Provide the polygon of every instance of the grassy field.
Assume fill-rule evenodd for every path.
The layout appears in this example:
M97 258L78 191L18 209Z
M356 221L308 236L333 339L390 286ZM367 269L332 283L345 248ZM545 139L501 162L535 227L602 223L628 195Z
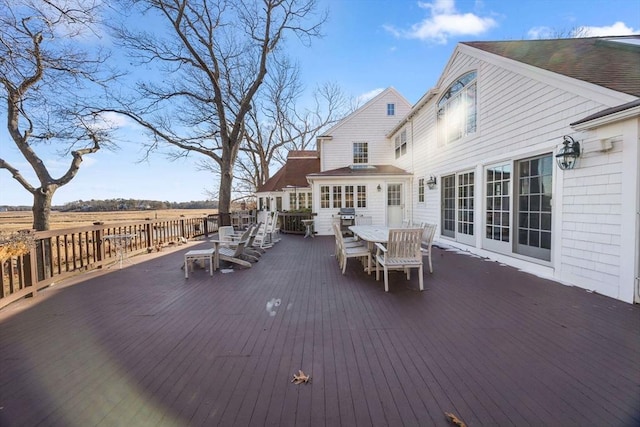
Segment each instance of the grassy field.
M90 225L97 221L101 221L106 224L122 222L146 220L144 218L157 219L167 219L176 218L183 216L188 218L201 217L205 215L218 213L216 209L168 209L163 210L124 211L106 212L52 212L51 217L51 229L57 229L68 228L86 225ZM0 212L0 231L14 231L24 229L31 229L33 219L31 211L25 211L13 212Z

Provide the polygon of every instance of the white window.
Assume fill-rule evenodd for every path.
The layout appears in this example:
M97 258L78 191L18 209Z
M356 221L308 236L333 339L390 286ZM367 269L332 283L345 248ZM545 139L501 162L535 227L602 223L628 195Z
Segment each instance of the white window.
M457 140L476 131L477 105L477 74L475 71L466 74L454 82L445 92L438 103L437 110L437 125L439 140L444 143L449 143Z
M353 164L368 164L368 142L353 142Z
M333 186L333 208L339 208L343 207L342 204L342 186Z
M366 208L367 204L366 199L366 186L364 185L358 185L357 188L357 207L360 208Z
M354 206L354 186L350 185L348 185L344 187L345 200L345 206L343 207L349 208L353 208Z
M405 154L406 154L407 148L407 133L405 128L395 139L395 155L396 159Z
M387 115L390 116L394 116L395 114L395 104L393 103L388 103L387 106Z
M320 189L320 207L323 208L330 208L330 191L329 186L321 186Z
M425 187L425 179L421 177L418 181L418 201L419 203L423 203L425 199L425 191L424 193Z

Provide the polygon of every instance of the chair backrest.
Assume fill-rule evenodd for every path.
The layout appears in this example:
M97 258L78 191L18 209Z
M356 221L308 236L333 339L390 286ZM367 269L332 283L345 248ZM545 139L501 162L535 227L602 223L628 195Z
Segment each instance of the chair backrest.
M340 224L335 222L332 224L335 237L337 246L341 251L344 245L343 237Z
M261 222L257 225L256 229L252 244L259 247L264 247L267 242L267 237L266 224Z
M279 212L275 211L274 212L270 212L267 216L266 223L266 232L269 233L273 232L277 218L278 213Z
M401 228L397 229L390 229L388 239L386 255L387 260L395 258L408 260L411 259L422 259L421 247L423 232L423 228Z
M233 240L230 236L234 234L235 233L234 228L233 226L220 226L218 230L218 234L220 242L221 241L229 241L229 242Z
M246 245L247 245L254 227L251 227L244 231L239 241L235 242L233 246L235 250L234 257L237 257L243 254Z
M420 226L423 228L423 232L422 241L427 247L431 246L432 243L435 236L437 225L435 224L424 223Z
M253 242L259 230L262 223L258 222L260 223L250 225L249 227L251 230L250 236L249 239L249 244L250 246Z
M372 225L373 221L372 222L373 218L370 216L356 216L355 219L355 225Z

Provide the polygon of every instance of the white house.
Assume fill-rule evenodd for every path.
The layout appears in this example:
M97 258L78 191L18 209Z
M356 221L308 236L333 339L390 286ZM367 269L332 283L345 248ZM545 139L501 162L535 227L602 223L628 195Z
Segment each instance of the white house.
M312 185L317 233L330 234L330 221L340 207L354 206L357 214L374 215L374 222L391 226L403 221L438 223L437 241L567 284L592 290L626 302L640 301L638 288L640 265L640 187L638 142L640 134L640 36L619 37L459 43L438 81L412 108L393 88L385 91L318 138L321 171L306 176ZM557 157L575 148L577 156ZM393 115L384 114L386 108L393 108Z
M338 215L340 208L354 208L357 215L365 215L374 217L375 223L399 225L407 218L403 204L411 184L411 172L403 168L394 166L394 142L388 139L387 135L411 109L411 104L393 88L388 88L334 126L317 139L317 144L320 155L320 172L306 175L313 188L313 208L317 215L315 219L315 230L320 234L332 234L331 223ZM406 152L407 141L403 139L397 153Z

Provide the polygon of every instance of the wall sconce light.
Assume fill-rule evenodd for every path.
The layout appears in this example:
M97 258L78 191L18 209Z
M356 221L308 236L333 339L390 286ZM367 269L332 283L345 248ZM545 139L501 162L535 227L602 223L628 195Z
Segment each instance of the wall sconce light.
M573 169L576 163L577 159L580 155L580 146L579 142L575 141L571 136L563 136L563 146L555 157L558 165L560 169L565 170L569 169Z
M426 183L429 189L433 189L435 188L437 184L437 180L435 176L433 175L431 175L427 181Z
M377 186L377 190L379 193L382 189L380 184L378 184Z

